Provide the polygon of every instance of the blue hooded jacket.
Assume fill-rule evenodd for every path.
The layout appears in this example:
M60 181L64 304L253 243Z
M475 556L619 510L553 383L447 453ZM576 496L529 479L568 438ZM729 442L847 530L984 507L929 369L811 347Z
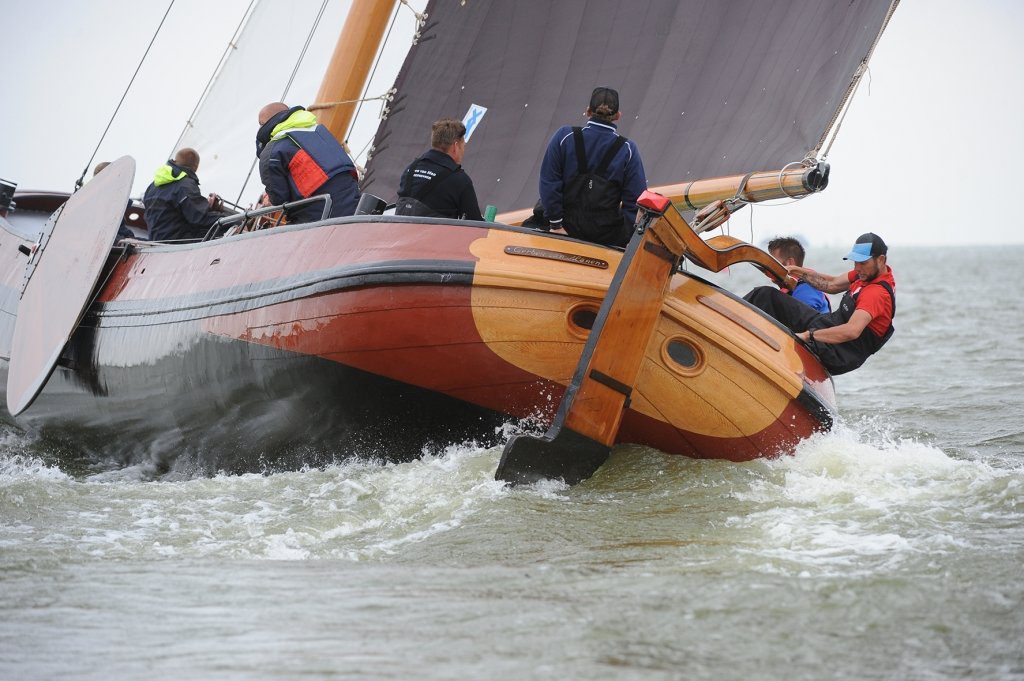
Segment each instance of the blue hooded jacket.
M579 172L572 135L572 126L563 126L552 136L544 156L541 168L539 188L545 216L555 228L559 226L563 217L563 185ZM637 209L636 200L647 188L647 180L637 145L630 139L616 155L609 165L604 177L618 182L621 186L621 197L623 215L631 222L635 220ZM582 130L585 152L592 171L618 136L616 125L590 120Z

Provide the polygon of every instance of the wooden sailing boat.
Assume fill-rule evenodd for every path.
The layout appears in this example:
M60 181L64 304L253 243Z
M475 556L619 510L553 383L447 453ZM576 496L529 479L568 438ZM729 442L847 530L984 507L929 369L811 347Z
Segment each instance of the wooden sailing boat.
M843 56L805 80L767 68L763 98L772 82L792 91L828 91L817 107L742 119L750 129L700 146L707 159L663 152L651 155L649 177L674 178L645 197L633 240L625 252L508 224L386 216L362 216L284 227L187 245L139 243L79 260L99 293L81 303L48 308L80 247L68 225L92 222L126 204L131 160L117 161L109 181L88 186L37 234L0 222L0 259L6 259L0 353L10 358L6 402L19 423L103 457L191 457L201 467L233 471L321 462L348 453L401 459L421 453L423 446L464 440L499 441L510 417L553 426L543 440L516 440L503 457L501 478L517 481L552 475L574 481L588 476L615 442L645 443L672 454L742 460L790 451L800 439L831 424L834 397L830 378L817 361L788 331L728 292L676 268L682 258L714 271L748 261L779 281L785 275L778 263L757 249L722 235L705 241L697 233L716 219L711 214L693 230L681 211L812 193L827 184L827 167L814 162L787 163L819 147L892 8L886 1L842 9L787 3L809 11L842 36ZM474 81L472 65L494 69L465 55L464 42L483 44L504 25L579 18L565 8L574 3L516 5L437 3L428 6L428 23L399 76L398 96L379 131L364 187L390 186L431 119L463 108L465 83ZM544 149L525 142L522 121L510 135L513 107L502 99L472 145L474 179L483 200L511 207L533 204L526 162L509 162L511 148ZM338 92L331 74L364 71L347 57L364 55L345 34L362 21L383 27L389 3L368 1L352 10L319 100L355 100L362 78ZM690 18L701 7L653 2L647 10ZM337 133L348 127L338 106L321 117ZM750 141L792 114L793 125L760 143ZM751 3L742 26L762 24L763 3ZM658 66L643 79L650 99L665 71ZM769 35L759 52L789 44L789 36ZM707 136L701 122L722 117L712 108L690 120ZM585 18L615 9L579 3ZM669 87L658 110L672 109L677 92ZM644 59L646 41L628 45ZM725 27L736 9L718 10ZM644 38L650 27L641 22L632 34ZM465 63L464 73L445 65L451 59ZM585 91L605 74L597 67ZM548 117L570 105L553 103ZM108 223L91 232L104 238Z

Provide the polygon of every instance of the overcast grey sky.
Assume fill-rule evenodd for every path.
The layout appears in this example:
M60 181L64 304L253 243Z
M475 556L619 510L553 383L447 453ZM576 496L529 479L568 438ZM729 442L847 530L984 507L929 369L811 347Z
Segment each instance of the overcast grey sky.
M812 246L843 245L862 232L873 229L895 244L1024 243L1021 221L1013 207L1018 160L1024 155L1024 135L1021 124L1021 75L1024 71L1024 3L1016 0L903 0L874 56L869 77L862 85L829 157L833 169L831 186L822 194L791 205L757 207L753 212L754 242L782 233L800 233ZM69 190L88 159L167 6L164 2L40 0L0 0L3 105L0 110L4 141L0 148L0 176L18 182L20 187ZM136 158L141 186L169 153L249 0L178 0L96 160L105 160L128 152ZM730 225L732 234L749 239L751 218L745 210Z

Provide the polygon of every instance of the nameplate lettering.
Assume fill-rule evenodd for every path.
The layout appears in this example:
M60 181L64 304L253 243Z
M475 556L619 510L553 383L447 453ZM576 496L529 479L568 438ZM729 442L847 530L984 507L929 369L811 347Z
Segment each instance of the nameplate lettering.
M608 262L604 260L568 253L536 248L516 246L506 246L504 250L506 254L540 258L553 260L603 269L608 269Z

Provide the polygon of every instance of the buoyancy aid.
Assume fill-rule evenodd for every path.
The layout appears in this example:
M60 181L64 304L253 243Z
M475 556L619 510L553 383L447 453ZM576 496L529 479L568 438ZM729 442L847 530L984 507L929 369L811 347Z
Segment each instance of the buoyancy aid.
M867 358L878 351L894 334L894 326L891 318L889 326L883 336L878 336L866 326L858 338L840 344L812 343L813 348L833 375L837 375L851 371L861 366ZM887 281L870 282L859 288L855 294L845 293L836 311L816 317L809 326L810 330L839 326L848 322L856 309L857 298L869 286L880 286L887 291L892 301L892 318L896 312L896 303L894 290Z
M288 162L289 173L300 195L304 198L314 195L327 180L341 173L348 173L358 181L354 164L346 151L325 126L318 124L315 115L299 107L294 107L284 120L276 124L271 130L269 136L271 142L288 137L299 149Z

